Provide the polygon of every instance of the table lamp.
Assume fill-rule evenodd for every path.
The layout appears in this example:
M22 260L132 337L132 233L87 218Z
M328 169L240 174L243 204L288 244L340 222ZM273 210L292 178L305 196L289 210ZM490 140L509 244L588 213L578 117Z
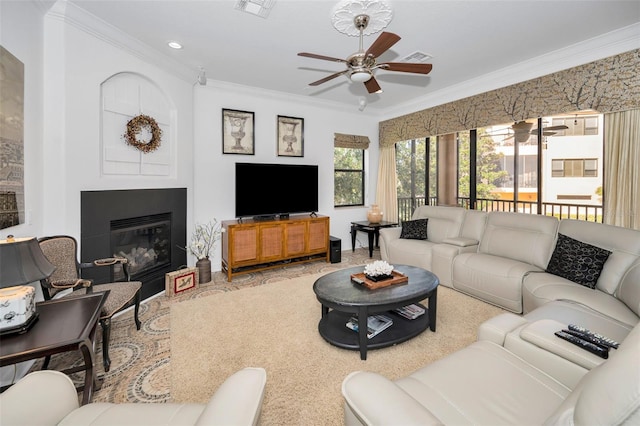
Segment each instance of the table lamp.
M35 287L26 284L39 281L48 277L54 272L55 268L46 258L41 250L37 239L32 237L22 238L15 238L11 234L4 240L0 240L0 335L15 333L24 333L34 324L38 316L35 307Z

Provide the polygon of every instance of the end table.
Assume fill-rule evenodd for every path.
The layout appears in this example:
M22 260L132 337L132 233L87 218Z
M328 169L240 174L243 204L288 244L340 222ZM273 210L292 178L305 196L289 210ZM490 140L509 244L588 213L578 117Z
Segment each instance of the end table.
M355 222L351 222L351 229L352 251L355 251L355 243L357 231L366 232L368 235L368 239L369 257L371 258L373 253L374 243L377 249L379 246L379 229L398 226L397 222L381 221L377 223L373 223L368 221L357 221Z

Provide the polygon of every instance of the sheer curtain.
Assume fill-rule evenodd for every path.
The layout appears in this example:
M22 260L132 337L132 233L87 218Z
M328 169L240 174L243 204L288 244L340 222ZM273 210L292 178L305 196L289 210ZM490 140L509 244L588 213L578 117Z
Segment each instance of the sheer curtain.
M632 110L605 114L605 151L604 166L605 170L604 181L604 223L635 229L640 229L640 109Z
M394 222L398 222L397 186L395 144L386 144L380 146L379 159L379 163L376 192L376 202L383 213L384 220Z

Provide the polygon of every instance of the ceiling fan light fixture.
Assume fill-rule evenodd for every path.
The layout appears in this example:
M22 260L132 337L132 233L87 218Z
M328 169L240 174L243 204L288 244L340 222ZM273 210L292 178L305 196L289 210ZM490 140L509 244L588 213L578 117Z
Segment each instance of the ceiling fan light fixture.
M372 77L371 73L365 70L359 70L351 73L350 76L351 81L355 82L362 83L369 81Z

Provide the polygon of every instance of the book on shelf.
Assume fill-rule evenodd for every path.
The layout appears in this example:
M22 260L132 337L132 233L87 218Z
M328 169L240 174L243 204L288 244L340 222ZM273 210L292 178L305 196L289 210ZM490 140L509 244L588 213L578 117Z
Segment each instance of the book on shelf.
M389 317L384 315L374 315L372 316L368 316L367 323L367 336L369 340L393 324L393 320ZM358 332L359 329L358 324L358 317L353 316L347 321L346 326L352 330Z
M426 311L424 308L416 304L411 304L395 309L394 308L394 312L408 319L415 319L420 316L423 315Z

